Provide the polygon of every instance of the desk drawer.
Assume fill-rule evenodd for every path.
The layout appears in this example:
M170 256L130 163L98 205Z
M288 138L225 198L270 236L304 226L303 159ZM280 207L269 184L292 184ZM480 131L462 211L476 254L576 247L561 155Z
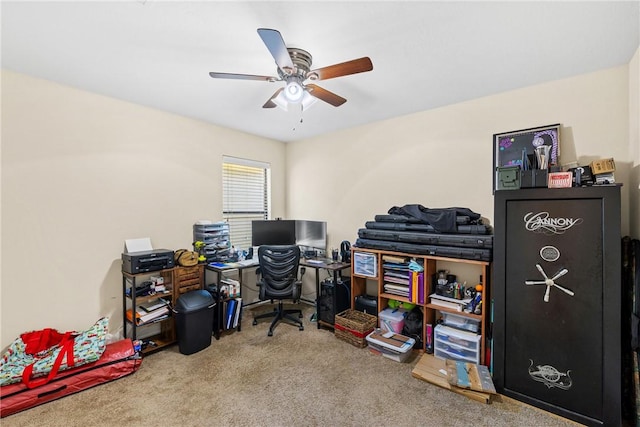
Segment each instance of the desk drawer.
M176 289L180 294L190 290L202 288L203 280L203 266L201 265L190 267L181 267L175 268L175 285Z
M190 267L179 267L175 268L176 278L180 279L184 277L192 276L199 277L202 272L202 266L198 265Z

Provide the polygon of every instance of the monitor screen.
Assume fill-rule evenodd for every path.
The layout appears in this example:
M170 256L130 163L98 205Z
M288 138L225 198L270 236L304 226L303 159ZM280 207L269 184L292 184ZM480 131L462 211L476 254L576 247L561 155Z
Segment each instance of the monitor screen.
M252 223L252 246L271 245L291 245L296 244L296 228L294 220L254 220Z
M326 222L321 221L295 220L296 228L296 243L298 246L317 249L326 250L327 232L327 227Z

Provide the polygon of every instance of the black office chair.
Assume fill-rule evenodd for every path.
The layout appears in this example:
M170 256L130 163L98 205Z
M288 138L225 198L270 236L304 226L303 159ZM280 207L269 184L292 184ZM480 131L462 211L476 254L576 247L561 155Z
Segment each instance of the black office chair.
M258 252L259 269L257 269L260 300L278 300L278 307L272 312L254 316L253 325L257 325L257 320L269 317L274 317L269 328L268 336L273 336L273 330L278 322L285 319L297 324L300 331L305 330L301 319L303 315L301 310L283 309L283 299L291 299L296 303L301 297L302 277L305 272L304 267L300 269L300 277L298 278L300 251L299 247L294 245L278 246L264 245L259 247ZM293 314L299 314L297 319Z

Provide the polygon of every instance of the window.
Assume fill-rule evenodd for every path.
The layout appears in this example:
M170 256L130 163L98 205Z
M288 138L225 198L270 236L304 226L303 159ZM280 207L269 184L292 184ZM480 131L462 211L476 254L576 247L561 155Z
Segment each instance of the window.
M223 219L229 223L231 243L235 248L246 249L251 246L251 226L253 220L262 220L270 218L270 165L266 163L224 156L223 161Z

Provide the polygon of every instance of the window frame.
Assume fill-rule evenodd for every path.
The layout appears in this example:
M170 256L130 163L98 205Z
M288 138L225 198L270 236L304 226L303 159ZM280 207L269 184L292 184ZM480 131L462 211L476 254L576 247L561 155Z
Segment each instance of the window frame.
M223 220L229 223L231 245L237 250L247 250L251 245L251 220L271 219L271 170L270 163L228 156L223 156L222 169L222 214Z

